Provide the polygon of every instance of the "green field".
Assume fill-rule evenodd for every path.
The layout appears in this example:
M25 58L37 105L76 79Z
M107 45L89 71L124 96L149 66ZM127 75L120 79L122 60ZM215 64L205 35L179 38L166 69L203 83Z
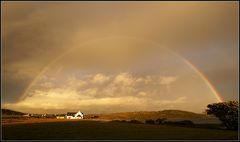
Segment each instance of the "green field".
M213 139L217 140L236 139L238 138L237 131L224 130L216 129L194 128L182 127L163 125L138 124L134 124L117 122L111 122L89 121L68 121L66 122L53 122L35 123L19 124L7 125L3 125L2 132L4 141L5 140L23 139L28 140L48 140L52 139L59 140L74 140L106 139L119 140L130 139L135 140L140 139L145 140L149 139L174 140L181 140L185 139L192 140L204 140Z

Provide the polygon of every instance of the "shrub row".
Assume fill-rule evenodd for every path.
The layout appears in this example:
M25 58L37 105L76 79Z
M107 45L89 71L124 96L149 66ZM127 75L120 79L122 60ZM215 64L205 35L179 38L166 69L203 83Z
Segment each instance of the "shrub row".
M192 126L196 125L191 121L190 120L174 121L167 121L167 119L165 118L158 118L160 119L156 119L155 122L153 119L149 119L145 120L145 124L150 124L155 125L153 124L162 125L170 125L185 126ZM127 120L114 120L111 122L124 122L138 124L142 124L144 123L138 120L132 119L134 120L125 121Z

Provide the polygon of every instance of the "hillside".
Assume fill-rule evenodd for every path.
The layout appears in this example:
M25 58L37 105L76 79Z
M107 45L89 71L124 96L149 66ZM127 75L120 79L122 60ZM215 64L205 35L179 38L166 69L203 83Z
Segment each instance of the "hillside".
M2 115L24 115L25 113L20 112L8 109L2 109Z
M133 119L137 120L144 121L147 119L153 119L155 120L159 118L166 118L169 120L190 120L196 123L208 123L206 122L213 123L219 123L220 121L216 118L212 116L207 116L207 115L190 112L186 111L176 110L165 110L161 111L149 111L131 112L114 113L106 114L93 114L85 115L85 118L94 118L94 116L98 119L118 120L133 120Z
M113 113L105 114L93 114L85 115L89 117L95 116L99 116L99 118L112 119L149 119L166 118L194 118L205 117L205 115L201 114L194 113L185 111L177 110L165 110L161 111L148 111L130 112Z

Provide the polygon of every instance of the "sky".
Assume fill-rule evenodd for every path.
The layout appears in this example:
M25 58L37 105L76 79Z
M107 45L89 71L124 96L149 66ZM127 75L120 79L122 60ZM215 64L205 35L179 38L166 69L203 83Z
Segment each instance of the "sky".
M218 102L238 99L238 87L239 83L238 76L238 33L239 2L233 2L2 2L1 8L2 12L2 33L2 107L25 112L38 113L61 113L80 110L86 113L100 113L142 111L157 111L167 109L178 109L202 113L208 104Z

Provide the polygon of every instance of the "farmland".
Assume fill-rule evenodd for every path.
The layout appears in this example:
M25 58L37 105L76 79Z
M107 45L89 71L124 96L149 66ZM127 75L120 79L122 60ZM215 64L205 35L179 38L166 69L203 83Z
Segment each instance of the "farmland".
M2 120L2 135L4 140L107 140L105 139L114 140L122 140L126 139L135 140L183 140L183 139L190 140L206 140L210 139L215 140L233 140L238 138L237 131L226 130L219 120L217 118L195 113L177 110L163 110L165 111L149 112L128 112L104 114L86 114L83 120L47 118L42 117L38 118L32 117L24 117L15 112L7 111L9 113L4 113ZM195 125L178 125L174 123L163 124L159 125L155 123L155 125L151 124L145 124L145 120L155 120L159 118L167 118L168 121L174 122L182 120L191 120Z
M205 140L212 139L216 140L237 139L237 131L224 130L220 129L195 128L163 125L137 124L126 123L120 122L102 121L84 120L67 120L45 119L45 121L40 119L36 119L35 121L22 123L12 123L10 122L3 124L3 140L17 140L15 139L27 140L88 140L106 139L119 140L130 139L135 140L139 139L150 140L158 139L165 140L176 140L180 139L193 140ZM39 123L36 122L39 120Z

